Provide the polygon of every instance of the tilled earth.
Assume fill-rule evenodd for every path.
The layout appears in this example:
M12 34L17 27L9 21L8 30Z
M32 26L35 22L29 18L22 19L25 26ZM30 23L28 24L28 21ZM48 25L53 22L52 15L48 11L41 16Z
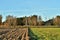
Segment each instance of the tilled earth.
M29 40L28 37L28 28L20 28L16 29L0 29L0 40Z

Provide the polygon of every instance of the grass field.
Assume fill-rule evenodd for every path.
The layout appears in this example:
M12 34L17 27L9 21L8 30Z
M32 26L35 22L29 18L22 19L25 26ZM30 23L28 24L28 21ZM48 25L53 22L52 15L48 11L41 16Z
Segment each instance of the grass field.
M30 37L31 35L30 40L60 40L60 28L30 28L29 36L30 34Z

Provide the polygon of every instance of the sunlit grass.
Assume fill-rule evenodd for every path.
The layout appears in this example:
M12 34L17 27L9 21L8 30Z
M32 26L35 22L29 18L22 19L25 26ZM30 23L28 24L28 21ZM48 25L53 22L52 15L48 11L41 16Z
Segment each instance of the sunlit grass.
M60 40L60 28L31 28L32 32L37 36L38 40Z

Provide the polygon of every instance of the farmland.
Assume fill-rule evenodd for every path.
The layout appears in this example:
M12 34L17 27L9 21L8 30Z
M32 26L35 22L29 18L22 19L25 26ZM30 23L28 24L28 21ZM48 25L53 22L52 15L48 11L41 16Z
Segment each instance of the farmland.
M13 29L0 29L0 40L28 40L28 28L21 28L17 29L15 28Z
M27 27L25 28L1 28L0 31L0 40L60 40L60 28L40 28L34 27L36 28L32 27L28 28Z
M30 30L29 31L31 32L29 32L31 37L30 36L31 39L29 40L60 40L60 28L30 28Z

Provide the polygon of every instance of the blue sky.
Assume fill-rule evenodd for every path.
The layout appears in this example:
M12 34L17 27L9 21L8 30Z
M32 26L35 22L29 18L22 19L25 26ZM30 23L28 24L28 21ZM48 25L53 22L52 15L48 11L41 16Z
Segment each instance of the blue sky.
M36 15L40 15L43 19L44 20L47 20L52 18L56 16L56 15L60 15L60 0L0 0L0 13L3 17L3 21L4 21L7 15L12 15L17 17L26 16ZM48 19L46 19L46 18L47 18Z

